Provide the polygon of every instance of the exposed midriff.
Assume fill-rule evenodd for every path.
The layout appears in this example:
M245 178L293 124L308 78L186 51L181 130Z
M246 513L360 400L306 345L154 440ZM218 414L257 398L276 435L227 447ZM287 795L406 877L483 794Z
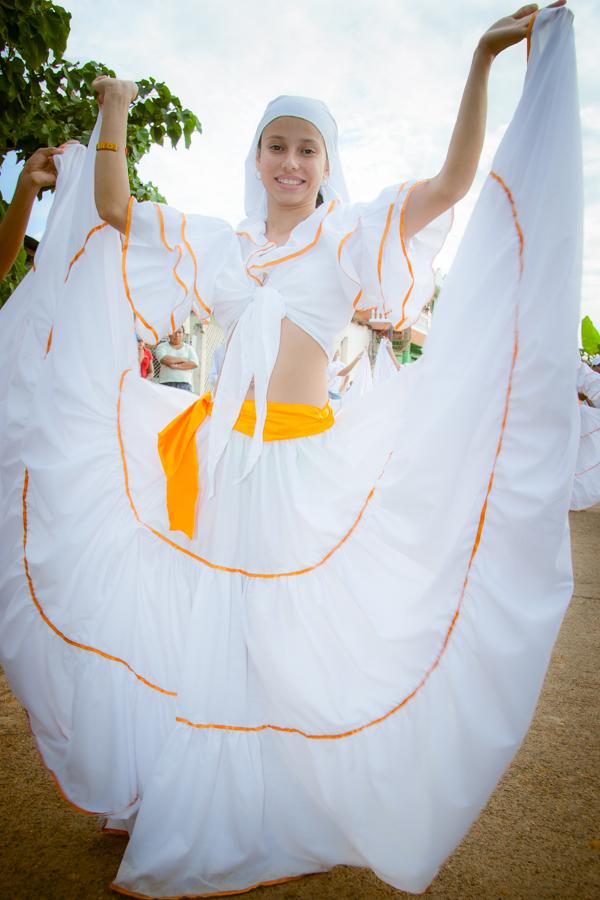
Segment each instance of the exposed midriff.
M306 332L288 318L284 318L281 323L281 336L279 350L270 380L267 396L267 401L312 405L322 408L328 401L327 378L327 356L322 347ZM254 388L252 384L245 399L254 399Z

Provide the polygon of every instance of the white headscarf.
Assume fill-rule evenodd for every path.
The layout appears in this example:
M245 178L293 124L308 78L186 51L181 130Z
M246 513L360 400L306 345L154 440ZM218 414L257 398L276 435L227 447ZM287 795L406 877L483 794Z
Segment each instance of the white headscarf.
M321 184L321 193L325 202L335 198L347 202L349 199L338 151L338 131L336 123L327 106L322 101L307 97L283 95L272 100L268 105L259 123L246 160L245 185L245 210L248 222L267 219L267 194L261 180L257 177L256 158L258 143L264 129L275 119L286 116L303 119L315 126L323 138L327 152L329 167L329 175Z

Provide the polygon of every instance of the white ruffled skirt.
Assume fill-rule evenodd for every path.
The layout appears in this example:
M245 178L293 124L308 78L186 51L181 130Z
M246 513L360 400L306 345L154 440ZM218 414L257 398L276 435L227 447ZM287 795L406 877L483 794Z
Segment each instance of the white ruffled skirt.
M572 591L567 517L579 440L574 355L579 294L580 212L576 94L569 14L557 11L546 53L534 59L541 99L518 111L494 164L502 179L488 179L440 301L424 358L343 410L332 429L319 435L265 444L258 465L238 484L251 441L235 431L219 467L214 498L201 494L195 540L169 531L155 435L190 399L137 377L133 324L120 281L118 236L107 227L95 235L62 282L81 237L81 202L71 209L78 155L66 166L37 264L3 311L0 652L8 678L27 711L43 760L69 802L131 834L114 888L135 896L166 897L236 892L344 864L370 867L384 880L407 891L422 892L481 810L528 728L555 637ZM199 431L200 485L204 485L208 420Z

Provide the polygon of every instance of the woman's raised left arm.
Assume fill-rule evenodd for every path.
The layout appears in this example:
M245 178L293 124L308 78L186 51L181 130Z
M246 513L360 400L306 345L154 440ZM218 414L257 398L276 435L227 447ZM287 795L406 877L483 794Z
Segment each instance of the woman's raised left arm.
M515 13L496 22L481 38L475 51L446 158L440 172L433 178L417 186L412 192L407 203L405 219L405 237L409 238L451 207L467 193L474 179L479 161L485 135L487 104L487 88L490 68L495 57L506 48L526 38L531 19L538 11L537 4L529 4L521 8ZM564 5L567 0L558 0L550 5L556 7Z

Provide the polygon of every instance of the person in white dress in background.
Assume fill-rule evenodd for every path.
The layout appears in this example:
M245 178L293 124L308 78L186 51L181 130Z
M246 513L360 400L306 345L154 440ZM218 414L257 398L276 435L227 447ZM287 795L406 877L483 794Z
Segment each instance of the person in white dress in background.
M380 384L400 371L401 366L397 361L393 351L392 343L389 337L385 336L380 341L373 371L373 381L374 385Z
M591 357L587 363L580 361L577 370L577 390L580 402L579 411L580 440L572 493L571 508L575 510L587 509L600 503L600 373L594 369L594 359L600 364L600 356Z

